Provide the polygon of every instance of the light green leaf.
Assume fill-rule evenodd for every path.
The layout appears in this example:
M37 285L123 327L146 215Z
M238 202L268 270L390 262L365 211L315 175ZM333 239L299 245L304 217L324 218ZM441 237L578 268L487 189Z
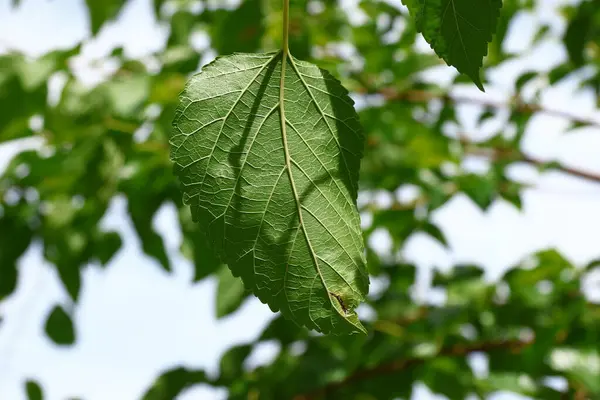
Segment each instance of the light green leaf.
M500 9L502 5L502 0L404 0L412 14L416 16L417 29L421 32L434 51L450 65L455 67L460 72L470 77L480 90L484 91L480 76L480 70L483 58L487 53L487 45L492 40L492 36L495 31Z
M340 83L328 73L311 64L296 60L286 52L263 54L238 54L218 58L190 80L181 96L181 102L175 117L171 156L184 191L184 203L190 205L194 221L199 222L213 247L230 268L260 300L297 323L324 333L350 333L364 330L354 310L363 301L368 290L368 277L356 201L358 173L364 145L364 137L353 103Z
M247 293L241 280L237 277L233 276L226 266L222 266L217 274L218 284L216 298L216 314L217 318L222 318L236 311L247 297Z

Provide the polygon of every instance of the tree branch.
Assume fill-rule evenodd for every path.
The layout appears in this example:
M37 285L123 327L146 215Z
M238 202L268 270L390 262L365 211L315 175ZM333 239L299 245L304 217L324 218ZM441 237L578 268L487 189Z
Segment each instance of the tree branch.
M552 168L558 171L574 176L591 181L595 182L600 183L600 175L560 164L557 164ZM521 161L534 165L538 166L542 166L547 163L528 156L524 154L521 154Z
M382 375L397 373L427 362L430 358L422 358L416 357L387 362L370 368L361 369L356 371L340 381L330 383L309 393L296 396L293 400L315 400L344 387ZM452 357L458 357L467 355L474 352L490 352L498 350L506 350L517 353L533 343L535 339L525 340L518 340L502 340L482 342L462 345L456 345L442 348L435 357L445 356Z
M390 88L383 88L378 90L374 90L365 85L357 91L361 93L380 94L387 100L392 101L401 101L413 103L425 103L429 101L437 99L445 102L458 103L468 103L496 109L512 109L515 113L528 114L543 113L549 115L566 119L578 124L600 127L600 120L595 120L575 115L559 110L545 108L538 104L525 103L517 99L510 103L505 103L471 97L455 95L433 91L410 89L412 90L400 91Z
M534 166L543 167L551 164L553 169L576 177L588 180L593 182L600 183L600 174L586 171L576 168L553 162L548 162L527 155L520 151L514 149L494 148L482 148L473 143L464 141L462 142L468 146L473 146L466 149L468 154L477 155L488 157L493 161L498 160L511 160L515 162L523 162Z

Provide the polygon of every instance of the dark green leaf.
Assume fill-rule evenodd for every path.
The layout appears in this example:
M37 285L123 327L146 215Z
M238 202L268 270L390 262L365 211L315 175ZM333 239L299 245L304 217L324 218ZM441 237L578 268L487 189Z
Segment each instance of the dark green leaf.
M480 70L483 58L487 53L487 45L492 40L492 36L495 31L500 9L502 5L501 0L476 1L468 0L413 0L408 4L412 14L416 17L418 29L438 55L444 59L448 64L456 67L458 71L469 76L480 90L484 91L480 76ZM414 13L418 5L418 12Z
M569 57L575 66L579 67L583 65L584 61L584 50L588 42L589 37L592 32L594 20L595 6L594 1L588 1L586 0L581 2L574 17L569 23L563 39L566 46Z
M421 230L429 235L435 239L441 244L446 247L450 246L449 245L446 238L444 234L439 228L438 226L433 224L434 223L426 223L426 224L422 226Z
M152 387L142 396L142 400L174 400L182 392L187 388L196 384L208 382L205 372L201 370L191 370L181 367L163 373L159 378L157 378Z
M38 383L34 381L30 380L27 380L25 384L26 391L28 400L43 400L43 393L42 389Z
M91 31L94 36L99 32L104 23L117 17L121 9L126 2L126 0L104 0L100 1L96 0L86 0L89 12L89 16Z
M240 378L243 372L243 368L244 362L252 350L252 345L239 345L231 347L222 357L220 364L220 373L217 382L220 385L229 385L236 379Z
M66 345L72 345L75 341L75 330L71 318L61 306L58 305L53 308L46 321L45 327L45 331L48 336L55 344L63 346Z
M240 7L230 12L224 12L219 19L211 24L214 30L211 45L217 50L219 54L230 54L236 52L252 52L257 50L260 46L260 42L265 30L263 23L263 2L259 0L243 0Z
M496 195L496 183L494 177L490 175L483 176L474 174L468 174L457 177L456 181L461 191L462 191L474 201L481 209L485 210L490 206Z

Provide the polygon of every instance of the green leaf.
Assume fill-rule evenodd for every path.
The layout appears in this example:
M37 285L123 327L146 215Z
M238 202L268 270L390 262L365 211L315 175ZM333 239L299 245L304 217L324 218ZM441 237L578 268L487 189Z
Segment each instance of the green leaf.
M570 22L567 28L563 39L570 59L577 68L583 65L585 61L584 52L586 45L594 27L594 13L596 5L589 1L583 1L580 5L574 17Z
M126 2L126 0L105 0L101 1L95 0L86 0L86 2L89 12L91 30L93 35L96 35L100 30L102 26L106 21L114 19L118 14L123 6Z
M464 175L458 176L455 180L461 190L483 210L486 210L492 203L496 195L496 184L495 177L490 174L483 175L483 176L470 173Z
M31 380L27 380L25 384L25 387L27 395L27 399L30 400L43 400L43 393L41 388L37 382Z
M184 91L174 121L171 158L176 164L175 171L182 183L184 203L191 206L193 219L200 224L213 247L230 268L260 300L297 323L324 333L350 333L364 330L354 310L363 301L368 290L368 281L363 241L356 204L358 171L364 144L364 136L352 101L338 81L325 71L282 52L263 54L238 54L218 58L190 80Z
M221 318L235 312L243 302L247 296L243 283L239 278L233 276L229 270L224 265L219 271L217 275L218 281L216 304L216 314L217 318Z
M427 223L422 226L422 231L426 233L436 240L445 247L448 248L449 246L448 242L444 234L437 225L436 225L432 223Z
M117 232L107 232L99 234L94 249L97 258L103 266L107 265L113 257L119 250L122 246L122 240L120 236Z
M52 310L45 324L45 331L49 338L57 345L72 345L75 340L75 333L73 323L70 317L67 313L61 306L57 305Z
M217 20L210 25L213 31L211 46L221 54L227 54L235 52L252 52L259 48L261 39L264 33L265 29L263 22L264 14L262 0L244 0L238 8L232 11L224 11Z
M141 242L143 251L160 263L160 264L165 271L170 271L171 267L168 255L162 237L153 229L152 222L154 216L161 204L162 199L158 197L150 199L149 197L148 190L145 191L146 196L145 200L141 195L144 192L140 192L140 196L129 195L128 210L135 229Z
M15 216L11 215L6 215L11 209L7 208L2 210L4 214L0 219L0 302L14 291L17 285L18 272L17 261L24 251L25 252L32 240L32 233L25 223L21 221Z
M205 372L202 370L189 370L182 367L178 367L162 374L155 382L152 387L148 389L142 397L142 400L170 400L175 398L183 391L187 388L195 384L204 383L208 381Z
M500 9L502 5L501 0L432 0L428 1L422 0L405 1L411 13L416 16L417 28L423 35L434 51L450 65L455 67L460 72L470 77L480 90L484 91L480 76L480 70L483 58L487 53L487 44L492 41L492 36L495 31Z
M233 346L226 351L221 358L220 365L220 372L219 377L216 382L218 384L228 386L236 379L243 375L244 370L243 366L244 362L250 354L253 346L246 344L241 345Z
M161 10L166 1L167 0L153 0L153 6L155 14L158 20L161 16Z

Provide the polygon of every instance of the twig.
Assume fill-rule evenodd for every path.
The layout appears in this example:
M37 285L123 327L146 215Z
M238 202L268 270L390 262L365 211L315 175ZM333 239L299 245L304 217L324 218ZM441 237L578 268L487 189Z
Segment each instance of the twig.
M586 171L577 168L566 166L562 164L545 161L529 156L515 149L493 148L481 148L470 142L466 142L466 144L473 147L466 148L466 152L473 155L487 156L493 160L511 160L515 162L524 162L535 166L542 167L551 164L554 170L594 182L600 183L600 174Z
M309 393L296 396L293 400L314 400L326 395L346 386L362 381L370 379L378 376L400 372L409 368L425 363L429 359L425 358L416 357L398 360L395 360L372 367L356 371L340 381L330 383ZM530 340L500 340L453 346L442 348L436 357L443 356L455 357L464 356L473 352L489 352L497 350L508 350L514 353L517 353L534 342L534 338Z
M423 103L437 99L446 102L475 104L490 108L501 109L512 109L515 113L528 114L543 113L549 115L566 119L581 125L587 125L600 127L600 119L598 121L578 116L559 110L545 108L538 104L525 103L517 99L512 103L497 102L478 98L454 95L432 91L414 89L403 91L397 91L391 88L383 88L378 90L374 90L364 86L357 91L363 93L380 94L388 101L402 101L414 103Z
M558 171L574 176L591 181L595 182L600 183L600 175L560 164L557 164L552 168ZM542 166L547 163L540 160L535 159L526 155L522 154L521 161L534 165Z

